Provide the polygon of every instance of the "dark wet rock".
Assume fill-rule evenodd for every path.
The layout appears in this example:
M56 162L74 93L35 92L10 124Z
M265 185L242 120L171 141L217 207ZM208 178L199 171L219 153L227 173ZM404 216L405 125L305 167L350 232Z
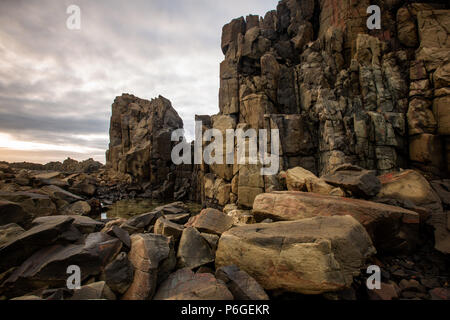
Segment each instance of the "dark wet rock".
M104 281L99 281L101 282L97 282L83 286L79 289L75 290L72 296L67 300L116 300L116 296Z
M35 289L49 287L57 288L65 286L68 277L67 270L68 266L75 265L79 266L81 271L81 280L83 281L94 275L99 275L103 269L119 253L122 246L120 241L103 233L91 233L82 244L60 245L56 245L45 247L29 257L22 265L13 272L3 285L5 286L8 294L24 293L31 288Z
M32 219L32 215L27 212L18 204L12 202L6 201L0 201L0 226L6 225L12 223L18 224L22 226L28 226Z
M226 266L222 267L216 271L216 278L222 280L227 286L230 291L233 295L236 300L268 300L269 298L263 288L249 275L244 271L240 270L238 266Z
M191 227L187 227L183 232L181 237L177 254L178 262L178 267L182 268L187 267L192 269L212 262L215 260L214 253L210 246L208 242L201 234L196 228Z
M109 264L105 268L103 277L107 285L115 292L121 295L125 293L129 288L133 281L134 274L134 270L133 266L129 260L126 253L122 252Z
M129 250L131 247L131 239L129 234L128 231L116 225L113 225L101 231L106 233L109 235L118 238Z
M233 300L233 296L222 281L218 280L210 273L194 273L188 268L184 268L172 273L160 286L153 300Z
M381 188L381 184L374 171L370 171L350 164L345 164L336 168L330 173L321 177L326 183L350 192L353 196L363 198L370 198L377 195Z
M56 242L60 239L62 234L70 229L74 220L73 218L65 216L60 216L38 225L19 235L6 244L0 247L0 272L2 272L13 266L18 266L35 252L40 249Z
M16 224L6 224L8 225L4 225L0 226L0 247L1 247L9 242L13 239L17 237L26 231L23 228Z
M351 215L364 226L370 235L378 251L383 252L399 252L412 250L415 246L418 239L419 225L419 214L415 212L401 208L364 200L345 198L311 193L297 192L274 192L272 193L261 194L256 197L253 208L253 213L257 221L269 218L276 220L299 220L307 218L319 216L342 215Z
M176 264L176 260L172 240L162 235L150 234L136 234L131 237L132 243L131 251L129 253L128 257L134 268L134 278L132 284L122 298L126 300L147 300L152 298L158 284L167 278L167 277L174 268Z

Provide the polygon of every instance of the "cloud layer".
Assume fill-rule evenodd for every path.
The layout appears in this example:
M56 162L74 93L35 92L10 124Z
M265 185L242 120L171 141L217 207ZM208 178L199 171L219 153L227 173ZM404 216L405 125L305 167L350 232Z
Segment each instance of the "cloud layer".
M218 112L219 62L224 59L220 47L221 27L234 18L252 13L262 15L276 7L277 0L231 0L227 1L195 0L135 0L131 1L107 0L42 0L38 1L16 0L1 0L0 5L0 160L44 162L52 160L62 160L68 156L81 160L90 157L105 162L104 153L107 147L110 110L114 98L123 93L131 93L141 98L148 99L161 95L171 100L173 105L183 119L188 136L193 137L194 114L213 114ZM81 8L81 30L70 30L66 28L67 6L75 4Z

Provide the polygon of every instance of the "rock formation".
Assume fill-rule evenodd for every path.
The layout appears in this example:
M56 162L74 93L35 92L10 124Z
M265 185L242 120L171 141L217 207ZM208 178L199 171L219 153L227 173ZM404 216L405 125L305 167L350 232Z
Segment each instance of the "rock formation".
M319 176L329 173L339 165L350 163L382 174L404 168L413 167L435 176L447 176L449 167L448 109L449 105L449 15L448 6L441 4L410 3L402 5L400 1L380 1L382 29L370 31L366 26L368 1L307 0L303 1L285 0L280 2L276 10L268 12L263 19L252 15L235 19L223 27L222 48L225 58L220 67L219 114L210 118L204 125L222 130L236 128L279 129L281 141L281 171L300 166ZM204 189L202 193L203 200L214 204L234 203L249 208L257 194L278 189L273 177L264 179L250 166L213 165L201 167Z
M172 198L175 184L175 166L171 159L171 151L175 143L171 142L171 135L174 130L183 128L183 122L169 101L161 96L150 101L137 98L132 95L125 94L116 98L112 107L112 113L110 127L110 140L109 149L106 154L107 166L118 172L129 175L134 183L149 183L151 190L162 194L155 197Z

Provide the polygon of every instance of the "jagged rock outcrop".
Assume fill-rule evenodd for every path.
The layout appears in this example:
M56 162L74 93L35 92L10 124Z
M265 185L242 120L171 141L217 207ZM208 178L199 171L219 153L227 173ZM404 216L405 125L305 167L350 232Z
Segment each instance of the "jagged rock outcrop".
M176 169L171 159L171 151L176 142L171 142L171 135L174 130L183 128L183 122L171 104L169 100L161 96L151 101L140 99L132 95L125 94L116 98L112 107L112 113L110 127L110 140L109 149L106 154L107 166L120 173L127 174L132 177L133 182L143 184L147 182L155 198L173 198L176 180L175 173Z
M428 173L440 176L448 176L449 152L448 124L449 90L449 45L448 36L450 11L446 4L401 3L397 1L380 1L382 30L368 30L366 23L370 1L294 0L279 1L277 9L269 12L262 18L252 15L235 19L223 27L222 48L225 58L220 67L219 114L203 122L204 128L233 129L238 128L279 129L281 142L281 171L300 166L319 176L327 174L340 165L349 163L383 174L402 168L414 167ZM203 182L202 199L209 204L223 206L224 202L237 204L242 207L250 207L257 194L279 189L275 178L258 175L259 167L254 165L201 165L198 179ZM197 119L205 120L205 115Z

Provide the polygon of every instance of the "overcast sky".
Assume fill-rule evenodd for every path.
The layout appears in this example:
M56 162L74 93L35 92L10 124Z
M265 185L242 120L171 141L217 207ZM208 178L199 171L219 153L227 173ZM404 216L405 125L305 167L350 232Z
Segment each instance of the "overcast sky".
M115 97L124 93L131 93L141 98L148 99L162 95L169 99L182 118L189 136L193 136L194 114L216 114L218 110L219 64L223 59L220 44L222 26L237 17L252 14L262 15L276 8L277 0L106 0L0 0L0 160L11 161L26 161L44 163L70 157L81 160L91 157L104 163L108 141L109 121L112 103ZM73 3L81 8L81 30L70 30L66 27L67 7Z

